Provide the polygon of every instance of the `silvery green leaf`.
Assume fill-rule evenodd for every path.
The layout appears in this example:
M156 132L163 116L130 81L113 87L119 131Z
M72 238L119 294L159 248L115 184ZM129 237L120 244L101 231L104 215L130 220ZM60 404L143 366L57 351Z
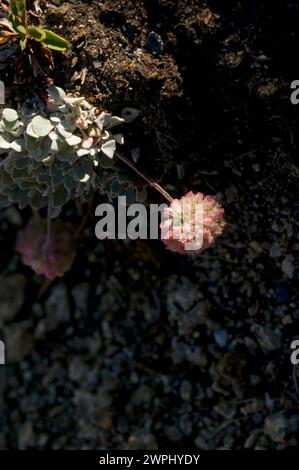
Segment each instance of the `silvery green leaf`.
M67 146L67 147L58 153L57 158L59 161L64 162L68 162L71 164L72 164L79 158L76 152L76 151L73 147Z
M69 105L78 105L82 103L86 99L83 97L79 97L65 96L63 102Z
M51 155L41 160L42 163L48 167L51 166L51 165L54 161L55 160L55 156L53 155Z
M32 188L32 183L24 180L22 181L20 181L19 184L20 189L28 190Z
M123 109L121 113L121 116L125 122L129 123L136 119L139 116L140 112L135 108L127 107Z
M31 137L30 135L26 135L25 138L25 148L26 148L28 152L33 152L37 150L40 146L40 141L35 138Z
M61 171L64 176L67 176L72 175L73 169L74 168L66 163L63 164L65 164L64 168L62 165L61 170Z
M14 150L14 151L19 153L23 151L24 149L24 141L19 141L21 142L15 141L13 141L10 145L11 149Z
M15 164L14 162L15 168L19 169L23 169L27 167L29 165L30 161L31 160L26 157L19 157L15 159Z
M60 207L64 205L67 201L69 196L69 192L67 191L63 185L61 185L53 194L53 203L54 207Z
M114 197L117 196L121 195L123 193L123 189L124 189L122 184L116 179L111 183L110 188L110 190Z
M1 137L0 138L0 149L2 149L6 150L10 149L10 145L11 145L8 141Z
M91 177L89 174L85 174L85 176L81 179L80 180L81 183L85 183L89 181Z
M108 124L108 129L109 129L116 126L121 124L125 122L125 119L121 118L117 116L112 116L110 119L109 126Z
M8 173L4 171L1 175L0 182L1 180L1 186L4 187L12 187L14 185L13 180L9 173Z
M47 139L43 139L40 144L40 146L38 150L32 154L34 159L38 161L39 162L46 160L50 155L51 149L51 141L48 137Z
M3 119L8 123L15 123L18 119L18 113L13 109L9 108L5 108L2 115Z
M15 167L12 171L12 177L16 180L24 178L24 176L28 175L28 167L20 169L18 169Z
M48 94L49 93L53 100L56 105L59 105L63 103L63 99L65 98L66 94L64 90L59 87L51 87L47 89Z
M75 180L84 182L86 181L81 181L86 179L86 175L87 175L91 176L93 172L93 165L92 161L86 158L85 159L81 159L78 163L74 168L73 175Z
M81 157L89 154L90 152L90 150L88 149L80 148L77 152L78 157Z
M68 106L64 105L60 105L62 106L59 106L59 111L63 113L64 113L64 114L69 112L69 110Z
M43 196L38 192L35 192L30 198L30 205L35 209L39 210L44 207L48 204L48 198Z
M54 131L50 132L50 133L48 137L53 141L54 140L58 140L59 138L55 131Z
M105 130L101 137L102 141L106 141L106 140L110 139L110 133L106 130Z
M122 134L117 134L113 135L113 140L114 138L115 142L121 145L125 144L124 143L124 138Z
M17 188L11 191L10 190L9 196L8 194L10 202L15 203L16 203L21 199L22 193L23 191Z
M68 176L66 176L64 180L64 184L65 188L71 191L75 189L78 183L74 179L72 175Z
M37 177L37 181L42 184L42 183L49 184L50 184L50 179L49 174L45 175L46 174L38 174Z
M58 128L56 128L60 135L65 138L69 138L72 137L73 134L65 129L65 128L61 123L56 127Z
M58 145L58 141L56 140L52 140L51 145L51 151L55 153L58 152L59 148Z
M118 180L122 183L126 183L130 181L130 179L129 175L122 172L118 171L117 176L118 176Z
M28 204L28 195L26 191L22 192L22 194L18 203L19 207L21 210L25 208Z
M98 118L94 121L96 125L97 125L100 130L103 130L104 126L107 121L107 113L103 112L102 112ZM110 115L108 115L108 116L112 116Z
M28 154L29 158L30 158L38 163L44 158L42 152L40 145L37 149L29 153ZM33 167L34 170L36 170L36 167Z
M73 135L70 137L66 138L66 143L67 141L68 145L72 146L76 146L80 144L82 139L79 136Z
M108 158L104 156L104 157L101 158L99 164L100 162L100 166L104 169L109 169L114 167L114 162L113 160Z
M32 122L30 122L27 127L26 130L26 134L35 139L39 139L39 136L35 133L33 129Z
M39 137L43 137L47 136L51 132L54 127L50 120L38 115L33 118L31 122L33 132Z
M78 187L76 191L76 192L78 196L79 197L80 197L85 193L87 185L88 186L90 186L80 182Z
M55 116L50 116L50 121L55 124L59 124L61 121L61 119L59 117Z
M116 150L116 144L114 140L109 140L111 141L106 142L101 146L101 150L108 158L112 159Z
M53 190L54 190L61 184L64 179L64 176L62 174L58 174L51 177L51 182Z

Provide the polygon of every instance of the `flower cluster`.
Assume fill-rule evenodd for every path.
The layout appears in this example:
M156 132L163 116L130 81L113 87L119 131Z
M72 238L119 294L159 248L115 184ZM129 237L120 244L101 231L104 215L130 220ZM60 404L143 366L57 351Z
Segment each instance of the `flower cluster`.
M18 235L16 246L16 250L21 256L23 264L31 267L35 273L44 275L47 279L52 280L63 275L70 269L76 255L75 244L72 235L74 231L73 227L67 224L57 221L51 223L51 237L47 241L46 224L38 218L34 217L29 222L23 230Z
M180 199L173 199L169 207L165 209L162 215L161 230L161 239L169 250L182 254L193 255L200 253L214 244L214 239L221 235L225 224L224 217L224 210L213 196L205 196L201 193L189 192Z

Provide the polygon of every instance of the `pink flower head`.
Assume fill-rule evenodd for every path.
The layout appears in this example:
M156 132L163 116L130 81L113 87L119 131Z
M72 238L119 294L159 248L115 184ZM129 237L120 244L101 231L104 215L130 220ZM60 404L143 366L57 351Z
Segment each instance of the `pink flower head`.
M215 239L221 235L225 224L224 217L224 210L217 201L214 196L205 196L201 193L189 192L180 199L173 199L169 207L164 210L162 215L161 230L161 239L169 250L182 254L191 255L198 254L213 245Z
M18 235L16 246L16 250L21 256L22 262L26 265L31 267L35 273L44 275L47 279L51 280L63 276L65 272L69 270L73 262L76 255L75 246L72 237L72 229L69 225L59 222L53 222L51 232L51 240L47 242L46 227L42 221L33 217L24 229Z
M86 111L83 111L80 115L75 121L75 123L79 128L83 129L87 129L89 125L90 122L88 120L88 115Z

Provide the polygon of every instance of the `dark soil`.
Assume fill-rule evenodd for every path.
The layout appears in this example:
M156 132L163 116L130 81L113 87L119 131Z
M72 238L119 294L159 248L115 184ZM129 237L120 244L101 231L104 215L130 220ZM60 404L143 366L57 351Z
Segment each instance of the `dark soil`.
M296 79L296 54L290 57L298 42L299 6L294 2L183 1L177 0L115 1L41 1L43 23L71 41L71 48L64 57L56 55L56 68L51 77L57 85L84 95L100 107L119 114L126 105L140 110L140 117L125 130L127 157L136 147L141 151L137 166L153 176L177 197L190 190L217 195L226 211L227 229L215 246L195 259L184 258L166 251L159 242L97 241L93 234L96 221L93 217L79 246L79 253L71 272L51 286L39 301L36 296L43 281L21 265L14 251L14 242L18 228L29 216L11 209L1 214L1 241L2 293L0 285L0 306L8 314L1 327L9 356L5 367L0 366L2 397L0 448L82 449L227 448L281 449L299 444L298 370L290 363L290 344L299 333L298 276L298 215L299 211L298 124L299 108L290 103L290 83ZM8 287L12 282L18 294L9 295ZM72 217L74 207L68 207L65 215ZM149 190L149 199L157 201L157 196Z

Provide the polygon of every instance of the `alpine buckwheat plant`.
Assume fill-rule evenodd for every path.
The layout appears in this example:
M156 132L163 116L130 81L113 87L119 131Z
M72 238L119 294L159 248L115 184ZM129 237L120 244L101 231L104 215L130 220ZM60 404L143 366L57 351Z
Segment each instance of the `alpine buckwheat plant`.
M0 207L6 207L13 203L17 203L21 209L29 205L34 209L40 209L46 206L51 196L54 208L61 209L70 199L83 198L88 199L92 191L99 190L105 193L105 186L108 169L112 166L110 162L113 158L117 143L123 144L123 135L113 133L114 128L125 120L104 112L99 113L82 97L69 96L59 87L48 88L49 98L45 105L40 105L35 109L29 108L25 105L18 110L5 108L0 115L0 153L3 157L0 163ZM108 181L113 180L110 173ZM96 170L102 165L101 172Z

